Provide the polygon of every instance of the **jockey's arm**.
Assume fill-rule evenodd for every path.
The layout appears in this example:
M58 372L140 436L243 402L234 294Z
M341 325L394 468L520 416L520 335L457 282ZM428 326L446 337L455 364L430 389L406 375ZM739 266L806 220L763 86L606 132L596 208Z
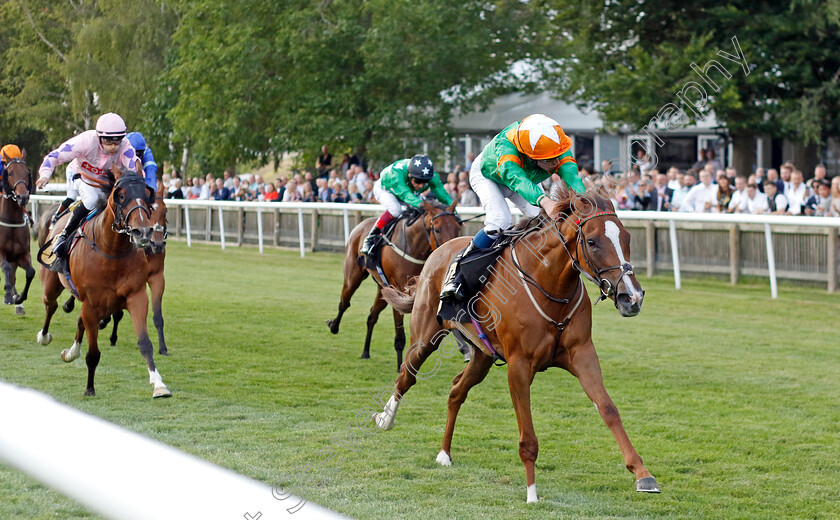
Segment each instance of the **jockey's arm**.
M156 163L151 149L147 147L144 152L143 156L140 158L145 177L145 181L147 185L156 190L157 188L157 175L158 167Z
M560 160L561 164L556 172L566 184L571 189L578 193L582 193L586 190L578 172L578 166L570 149L560 156Z
M496 181L508 187L521 196L530 204L535 206L539 206L539 199L545 195L542 189L535 183L528 178L522 167L522 160L518 154L507 154L501 156L497 164L496 175Z
M446 191L441 181L437 175L432 177L429 183L430 190L440 202L448 206L452 204L452 199Z
M79 136L77 135L61 144L58 148L52 151L46 155L39 169L39 177L36 183L37 188L42 188L46 186L55 169L58 165L67 163L78 157L79 153L76 149L76 144L78 140Z

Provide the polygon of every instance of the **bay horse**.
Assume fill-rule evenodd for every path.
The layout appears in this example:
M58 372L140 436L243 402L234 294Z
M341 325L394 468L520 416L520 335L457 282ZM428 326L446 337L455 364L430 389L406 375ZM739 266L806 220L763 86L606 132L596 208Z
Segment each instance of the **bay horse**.
M146 256L148 268L148 276L147 283L151 292L151 300L153 315L153 322L158 333L159 345L159 354L168 355L163 329L164 323L162 312L162 298L165 287L164 269L166 240L167 236L167 208L164 201L166 190L162 183L159 183L152 209L151 218L153 230L149 244L144 250ZM121 308L112 315L113 321L113 329L109 339L111 346L116 345L118 337L117 333L118 325L125 314ZM74 306L75 298L71 295L62 307L65 312L71 312ZM108 317L100 321L100 329L104 329L112 317Z
M536 502L535 463L538 452L538 443L531 416L530 389L535 374L550 367L561 367L577 377L583 389L616 439L628 470L636 476L636 491L658 493L660 488L633 447L624 429L617 409L604 387L599 361L591 336L591 304L580 275L590 279L601 289L601 299L611 298L621 316L634 316L640 312L644 293L634 275L629 250L630 236L616 215L609 199L592 190L581 196L565 190L555 190L551 195L563 208L558 217L551 219L545 215L519 224L517 236L503 252L476 295L469 302L474 324L436 319L441 286L451 260L467 245L467 238L453 240L432 253L414 285L404 292L384 288L383 297L398 311L411 314L410 324L412 343L395 384L395 391L381 413L372 416L377 426L384 430L392 428L400 400L419 378L428 378L431 370L418 376L419 368L449 332L460 334L471 343L472 356L466 368L454 378L448 402L448 414L442 446L436 461L445 466L451 465L451 445L457 414L470 389L484 379L494 362L494 352L507 359L509 389L520 431L519 454L525 468L527 502Z
M410 217L401 219L397 224L390 241L380 245L382 271L389 285L402 289L411 278L419 275L428 256L442 244L458 236L462 223L455 213L456 201L446 208L424 200L422 216L414 221ZM344 279L337 317L326 322L331 332L337 335L342 316L349 306L351 298L364 279L370 274L379 286L367 320L367 331L361 359L370 359L369 349L373 330L379 315L387 305L382 296L382 288L385 284L377 271L358 265L359 253L362 243L377 219L370 218L363 221L352 230L345 248ZM397 356L397 370L402 363L403 351L406 342L403 323L403 314L394 310L395 336L394 345Z
M27 298L29 289L36 272L31 263L30 244L30 220L25 208L34 187L32 176L25 163L26 151L22 150L21 157L10 160L7 164L0 179L2 186L2 199L0 199L0 258L5 279L4 304L14 304L16 314L21 315L25 314L23 303ZM25 271L26 279L23 291L19 294L16 289L16 268L21 268Z
M122 309L127 309L131 315L141 355L145 358L150 378L150 384L154 385L153 397L168 397L172 394L163 382L154 362L152 344L147 333L148 298L146 287L148 268L143 248L148 246L153 231L150 208L154 201L154 191L146 185L142 176L130 171L122 172L116 166L111 169L116 181L104 208L80 227L84 235L69 252L70 281L65 277L42 266L39 271L46 313L44 325L37 335L38 342L46 346L52 339L49 329L50 321L58 306L57 299L62 290L77 288L77 295L82 304L75 340L71 348L62 351L61 360L70 362L79 357L82 337L87 330L88 350L86 357L88 376L85 396L95 396L94 375L101 355L97 341L100 320ZM56 223L49 236L58 235L69 215L65 215ZM41 226L48 226L49 218L45 215Z

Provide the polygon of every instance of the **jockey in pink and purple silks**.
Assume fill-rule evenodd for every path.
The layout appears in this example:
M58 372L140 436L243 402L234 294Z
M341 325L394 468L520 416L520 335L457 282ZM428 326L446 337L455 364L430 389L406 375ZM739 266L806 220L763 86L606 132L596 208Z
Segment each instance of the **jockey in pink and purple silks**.
M117 164L126 169L136 172L136 152L126 138L126 126L120 115L108 113L101 116L97 121L95 130L88 130L69 139L45 157L39 171L39 178L36 182L38 189L46 186L55 169L58 165L70 162L69 169L76 172L73 179L68 179L68 183L72 183L82 202L75 209L61 233L55 237L52 250L59 257L66 256L66 239L81 223L90 212L100 207L107 200L107 194L104 190L111 184L108 174L112 165Z

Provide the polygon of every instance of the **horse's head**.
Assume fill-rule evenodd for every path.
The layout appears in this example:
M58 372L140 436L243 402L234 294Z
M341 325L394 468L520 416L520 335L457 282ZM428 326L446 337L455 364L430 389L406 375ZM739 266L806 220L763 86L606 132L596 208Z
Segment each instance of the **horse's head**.
M27 204L34 185L31 173L25 163L26 155L26 151L22 150L20 158L14 158L7 162L2 174L2 186L4 198L14 200L22 209Z
M115 166L111 170L116 180L108 202L109 208L113 211L114 217L113 227L115 231L129 235L132 242L139 248L145 248L149 246L153 229L151 217L151 207L155 201L155 194L153 189L146 185L143 177L132 171L122 171Z
M636 315L640 312L645 293L635 276L633 267L630 261L630 235L618 218L609 199L591 190L581 195L569 193L569 210L561 218L566 219L576 234L575 260L583 274L598 284L603 298L611 298L621 315L627 317Z
M157 191L154 202L151 207L152 212L151 217L153 231L151 237L150 247L153 254L162 254L166 246L167 230L167 208L164 201L166 189L162 182L159 182Z
M433 204L428 201L424 201L425 216L423 217L424 221L424 226L429 236L429 242L433 250L437 249L442 244L458 236L459 236L462 222L455 212L457 201L455 201L449 206L440 206Z

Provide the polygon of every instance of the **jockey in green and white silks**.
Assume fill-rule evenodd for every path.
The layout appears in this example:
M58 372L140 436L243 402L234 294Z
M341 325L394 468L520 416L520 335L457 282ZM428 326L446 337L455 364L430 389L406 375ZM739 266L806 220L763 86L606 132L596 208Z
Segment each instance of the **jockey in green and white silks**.
M452 297L464 299L463 281L459 275L460 259L477 249L486 249L491 247L502 231L511 227L513 223L512 215L505 199L511 200L528 219L540 215L540 208L544 209L549 216L554 217L558 210L558 204L547 196L540 184L554 173L558 174L569 187L579 193L585 192L571 148L572 141L556 121L542 114L534 114L511 124L494 137L473 162L469 179L471 187L478 196L486 215L483 229L476 234L469 245L453 265L442 287L441 299Z
M402 214L402 202L419 209L423 203L421 195L430 190L438 200L448 206L453 202L435 172L433 162L425 155L416 155L409 159L398 160L381 171L380 178L374 185L373 195L376 200L386 208L385 212L381 215L365 240L360 253L368 256L386 224Z

